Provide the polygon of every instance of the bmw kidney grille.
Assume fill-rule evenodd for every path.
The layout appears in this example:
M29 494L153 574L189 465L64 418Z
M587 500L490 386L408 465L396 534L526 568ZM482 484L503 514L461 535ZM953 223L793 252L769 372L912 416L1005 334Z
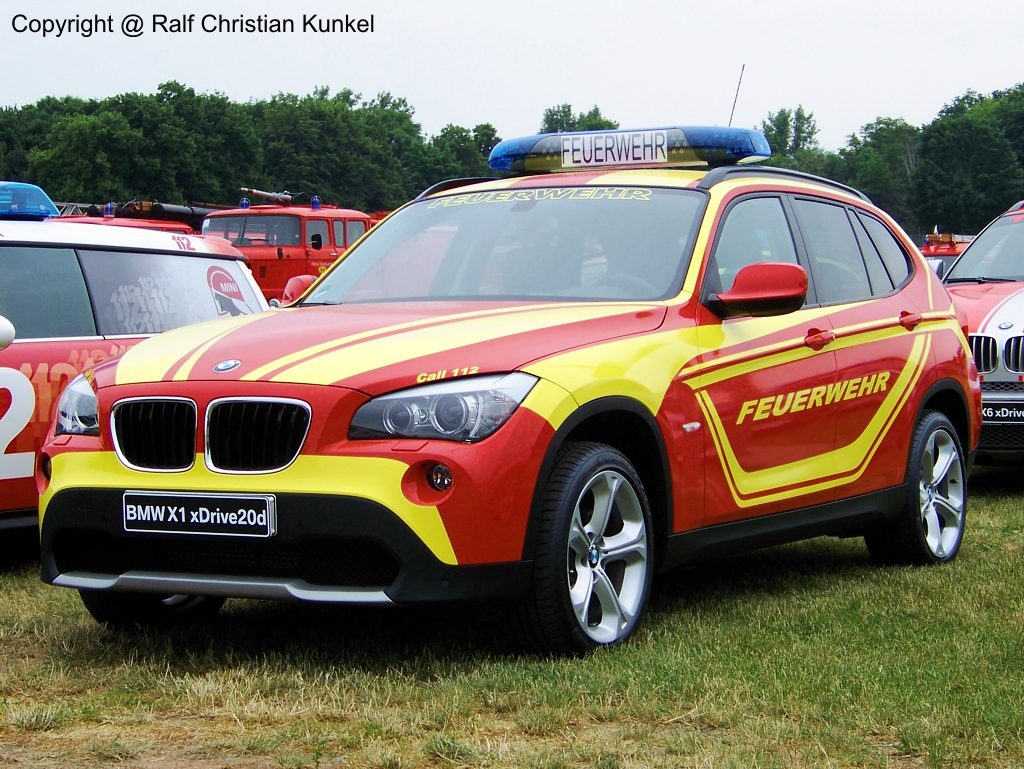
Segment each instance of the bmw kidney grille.
M212 402L207 411L207 461L211 469L229 472L267 472L282 469L292 463L302 448L310 422L310 408L305 403L283 399L251 400L228 399Z
M998 362L998 351L996 341L994 337L982 335L969 335L969 341L978 371L983 374L994 371Z
M193 465L196 454L196 406L192 401L181 399L161 399L157 400L130 400L115 404L112 414L112 422L115 450L122 462L131 467L148 470L165 471L181 471L189 469Z
M251 399L232 398L211 402L206 414L206 462L212 470L233 473L261 473L283 469L294 461L302 447L310 424L310 408L307 403L285 399ZM173 472L187 470L194 464L196 453L197 411L194 402L184 399L138 399L117 403L111 414L116 453L128 467L151 471Z

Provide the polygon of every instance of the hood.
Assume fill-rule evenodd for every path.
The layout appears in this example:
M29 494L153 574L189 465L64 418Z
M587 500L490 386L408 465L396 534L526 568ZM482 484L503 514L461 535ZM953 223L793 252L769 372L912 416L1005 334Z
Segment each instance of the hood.
M528 363L565 350L659 328L668 309L661 303L584 302L562 303L417 302L411 303L361 304L291 308L181 328L143 341L112 363L95 368L97 386L175 381L262 381L345 386L374 395L437 379L514 370Z
M970 332L976 334L995 334L1001 324L1012 323L1011 327L1000 330L1011 335L1024 334L1024 282L994 282L992 283L969 283L946 285L946 289L954 298L956 305L968 314Z

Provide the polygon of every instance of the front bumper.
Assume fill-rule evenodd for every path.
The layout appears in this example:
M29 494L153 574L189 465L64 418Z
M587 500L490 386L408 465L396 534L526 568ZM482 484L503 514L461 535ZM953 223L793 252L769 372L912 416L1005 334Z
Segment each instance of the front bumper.
M978 448L982 455L1003 455L1024 453L1024 385L1017 382L986 381L983 384L982 408L983 418L980 440Z
M71 488L56 492L48 502L41 530L41 575L44 582L71 588L159 593L304 600L317 602L379 604L516 598L527 592L531 571L531 561L462 565L444 564L399 517L380 503L352 496L291 493L277 493L278 532L268 539L124 532L122 521L122 488Z
M19 530L26 531L31 529L35 529L38 525L38 509L16 509L14 510L0 511L0 531L13 530Z

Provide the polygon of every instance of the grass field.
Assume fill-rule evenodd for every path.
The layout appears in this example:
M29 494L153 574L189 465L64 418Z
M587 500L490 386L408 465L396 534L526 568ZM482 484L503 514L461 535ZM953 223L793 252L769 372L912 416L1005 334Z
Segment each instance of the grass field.
M959 560L942 568L874 568L861 541L821 539L664 576L657 581L646 621L631 644L583 659L555 660L518 654L500 621L476 613L330 609L264 602L229 601L216 623L185 631L140 635L107 632L88 617L75 592L41 585L33 563L10 567L0 575L0 766L397 767L511 766L550 769L566 767L1008 767L1024 765L1024 558L1024 476L1016 470L981 469L972 479L967 535Z

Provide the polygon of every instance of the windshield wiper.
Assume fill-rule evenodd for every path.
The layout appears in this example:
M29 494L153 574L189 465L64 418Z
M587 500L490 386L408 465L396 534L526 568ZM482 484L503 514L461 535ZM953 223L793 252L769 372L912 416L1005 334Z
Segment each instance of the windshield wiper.
M981 283L996 282L1019 282L1015 279L1011 278L995 277L980 276L976 277L957 277L947 278L945 282L948 283L975 282Z

